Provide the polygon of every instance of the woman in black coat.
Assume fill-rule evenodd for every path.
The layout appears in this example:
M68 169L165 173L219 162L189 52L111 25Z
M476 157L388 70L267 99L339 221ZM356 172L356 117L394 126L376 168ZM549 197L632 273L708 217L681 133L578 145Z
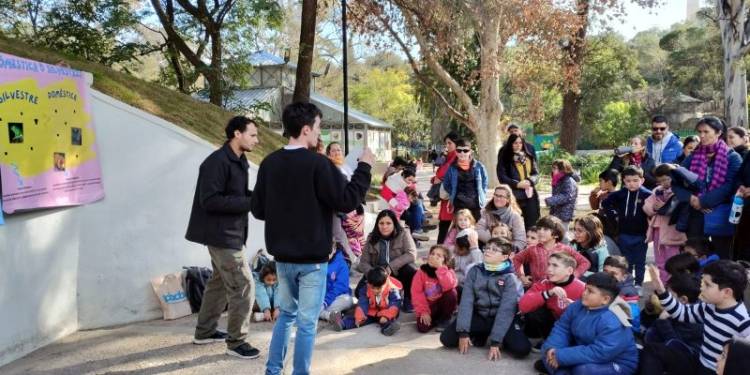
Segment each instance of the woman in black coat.
M509 185L512 189L516 201L521 209L525 228L529 228L535 225L540 216L540 206L539 197L536 186L539 176L536 157L534 152L527 147L523 138L516 134L511 134L501 149L498 156L497 173L500 183Z

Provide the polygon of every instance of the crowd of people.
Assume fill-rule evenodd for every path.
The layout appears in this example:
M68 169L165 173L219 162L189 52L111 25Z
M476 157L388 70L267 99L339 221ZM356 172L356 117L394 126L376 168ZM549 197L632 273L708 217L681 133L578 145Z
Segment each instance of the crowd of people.
M501 353L520 358L539 352L535 371L552 374L744 374L750 361L750 317L743 301L748 285L748 271L743 265L750 257L750 213L747 205L737 225L729 221L733 200L750 198L750 161L746 160L748 135L743 128L727 128L719 118L703 117L694 128L699 136L680 141L663 116L653 117L650 137L634 137L627 146L616 148L611 165L599 175L599 186L589 194L590 212L582 214L576 211L579 177L568 160L556 160L551 164L550 195L543 202L549 213L543 216L538 157L518 126L510 124L507 137L498 154L497 181L489 181L485 166L473 156L471 141L452 132L444 137L444 155L427 192L416 187L416 165L395 159L382 178L381 195L388 207L377 214L373 230L365 235L362 205L370 177L372 155L366 150L355 171L347 170L340 144L318 145L320 114L314 106L293 104L284 111L284 123L291 145L268 156L262 163L254 192L243 191L235 204L205 205L217 184L198 185L194 210L232 209L266 221L266 246L275 259L273 270L264 268L256 278L257 308L265 320L275 321L266 374L280 373L292 323L296 325L294 372L308 373L318 319L339 332L377 323L382 334L390 337L401 329L400 314L415 313L417 332L439 331L442 345L464 354L472 347L486 347L488 360L501 360ZM230 299L230 333L219 332L213 319L216 308L202 308L194 342L225 339L231 352L251 349L231 312L241 315L247 308L234 308ZM246 277L241 255L225 268L228 260L214 246L232 247L204 239L211 253L218 285L235 292L239 276ZM431 245L426 259L417 258L418 244L428 241L427 200L437 208L437 243ZM244 130L227 128L228 149L241 142ZM349 286L350 269L362 274L353 291ZM650 296L642 288L647 272L655 290ZM653 245L655 264L646 266L647 245ZM223 151L231 162L245 157ZM268 293L278 296L269 302Z

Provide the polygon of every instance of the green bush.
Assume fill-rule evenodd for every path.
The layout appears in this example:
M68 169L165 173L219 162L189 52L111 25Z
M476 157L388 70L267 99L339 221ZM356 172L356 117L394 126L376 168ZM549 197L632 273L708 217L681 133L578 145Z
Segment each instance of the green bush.
M612 155L606 154L572 155L560 149L553 151L540 153L538 166L540 175L549 176L551 173L551 166L555 159L566 159L570 162L581 178L581 183L586 184L597 183L599 174L606 169L612 159Z

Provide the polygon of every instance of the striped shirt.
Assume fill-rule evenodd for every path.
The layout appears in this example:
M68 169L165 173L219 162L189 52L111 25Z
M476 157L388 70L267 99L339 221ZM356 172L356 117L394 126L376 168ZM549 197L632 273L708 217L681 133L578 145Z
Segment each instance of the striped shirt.
M703 366L716 372L716 363L723 350L724 344L734 337L750 337L750 318L744 304L740 301L735 307L724 309L719 309L714 305L703 302L687 305L681 303L672 297L670 293L666 292L658 295L662 304L671 317L683 322L703 324L703 341L700 352L700 361Z

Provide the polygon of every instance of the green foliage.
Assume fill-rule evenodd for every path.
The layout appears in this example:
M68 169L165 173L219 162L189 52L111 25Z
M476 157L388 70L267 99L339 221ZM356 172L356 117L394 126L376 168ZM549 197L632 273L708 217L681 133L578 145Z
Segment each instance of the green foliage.
M394 139L399 143L418 142L428 142L430 133L429 123L425 115L420 109L414 94L414 85L406 71L401 69L390 69L382 70L378 68L374 68L361 75L358 80L351 85L350 92L350 98L352 106L386 122L394 125Z
M667 79L668 52L660 48L659 42L666 32L656 29L651 29L637 34L628 42L629 48L634 51L637 61L637 67L640 74L649 86L659 86L664 84Z
M594 129L594 135L600 142L600 146L609 147L614 147L625 143L633 136L643 133L645 129L644 125L649 121L639 103L619 101L615 101L605 105L602 114L595 124Z
M612 158L609 154L598 154L572 155L561 149L556 149L553 151L540 153L539 160L539 173L543 176L547 176L551 175L551 166L554 161L558 159L564 159L570 161L574 169L580 175L582 184L590 184L598 182L598 175L607 168Z
M714 22L706 20L679 24L671 31L662 37L658 45L668 53L667 83L674 91L684 93L697 98L706 99L712 99L723 91L722 43L718 28Z

